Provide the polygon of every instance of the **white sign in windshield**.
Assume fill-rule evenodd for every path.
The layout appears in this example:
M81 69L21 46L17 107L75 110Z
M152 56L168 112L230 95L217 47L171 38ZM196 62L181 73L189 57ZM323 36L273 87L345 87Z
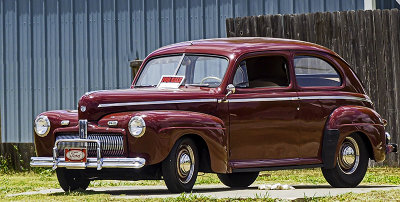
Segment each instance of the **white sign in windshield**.
M159 88L179 88L182 83L184 80L184 76L168 75L162 75L162 79L161 77L159 84L156 86Z

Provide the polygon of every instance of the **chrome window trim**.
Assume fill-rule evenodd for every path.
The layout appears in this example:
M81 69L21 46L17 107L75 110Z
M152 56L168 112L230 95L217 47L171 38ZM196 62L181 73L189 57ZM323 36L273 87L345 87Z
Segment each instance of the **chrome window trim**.
M340 100L351 100L364 101L372 103L372 102L369 98L365 98L353 96L302 96L298 97L288 97L266 98L246 98L232 99L228 99L228 101L233 103L248 102L272 101L282 101L305 100L312 100L321 99L326 100L330 99L335 100L333 99ZM191 100L179 100L159 101L155 101L135 102L117 103L99 104L98 106L99 108L112 107L130 106L145 105L169 104L176 104L193 103L212 102L216 102L219 100L215 99L193 99Z
M191 100L178 100L160 101L153 101L135 102L117 103L99 104L98 106L99 108L112 107L131 106L144 105L148 105L167 104L174 104L193 103L212 102L217 102L217 99L193 99Z

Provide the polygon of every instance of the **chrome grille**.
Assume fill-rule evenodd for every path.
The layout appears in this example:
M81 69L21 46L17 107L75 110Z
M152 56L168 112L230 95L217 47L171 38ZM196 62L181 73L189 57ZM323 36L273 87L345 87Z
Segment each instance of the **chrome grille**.
M124 152L123 141L123 136L119 134L88 134L87 139L95 139L100 140L101 146L101 153L102 157L118 157L123 156ZM64 148L81 148L85 146L85 143L71 142L61 142L58 146L59 155L64 157ZM80 134L56 134L56 140L61 139L78 139ZM88 157L96 157L96 143L87 143L88 147Z

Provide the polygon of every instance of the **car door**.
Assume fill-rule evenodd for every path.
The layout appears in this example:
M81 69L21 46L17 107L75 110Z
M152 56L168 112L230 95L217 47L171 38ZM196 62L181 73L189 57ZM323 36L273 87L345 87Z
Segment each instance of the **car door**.
M335 92L340 91L343 87L342 77L337 68L337 64L327 55L317 52L297 52L294 56L294 60L293 64L296 76L296 86L300 100L299 120L301 123L299 127L300 139L299 137L300 158L304 160L308 160L308 163L316 163L320 162L319 153L321 151L323 134L326 122L330 114L334 109L339 101L334 99Z
M275 52L261 55L252 55L245 58L237 65L237 69L233 79L233 83L235 87L235 93L228 96L230 119L230 163L233 168L260 167L286 165L296 164L295 160L299 158L298 135L298 126L299 124L297 120L299 103L296 91L293 87L293 83L290 75L294 74L290 67L289 53L283 52Z

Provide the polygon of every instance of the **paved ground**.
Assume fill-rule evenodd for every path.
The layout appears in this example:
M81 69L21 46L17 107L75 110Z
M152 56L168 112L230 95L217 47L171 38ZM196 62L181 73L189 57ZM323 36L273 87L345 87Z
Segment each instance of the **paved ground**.
M400 189L400 186L360 186L356 188L335 188L325 185L300 185L294 186L295 190L258 190L257 186L254 185L246 189L232 189L222 185L200 185L194 187L192 194L208 196L215 198L243 198L252 197L250 198L268 196L273 198L292 199L304 198L305 196L310 197L331 196L343 194L348 192L361 193L369 192L375 190L383 190ZM116 198L123 198L127 199L134 198L157 198L176 197L180 194L170 194L165 186L125 186L121 187L111 187L93 188L87 189L100 193L107 193L112 195ZM28 192L10 195L10 196L17 195L45 194L61 192L63 191L60 189L50 189L34 192Z

